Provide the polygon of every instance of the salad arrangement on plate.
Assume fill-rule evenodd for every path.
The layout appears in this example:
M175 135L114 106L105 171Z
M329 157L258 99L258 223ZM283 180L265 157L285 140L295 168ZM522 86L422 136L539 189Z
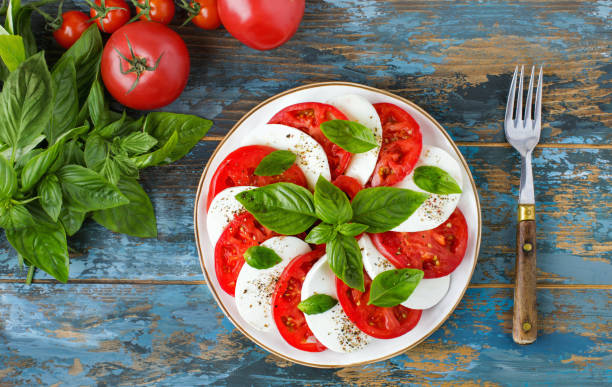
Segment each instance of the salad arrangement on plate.
M333 98L327 103L309 102L288 106L272 116L267 124L252 129L239 146L225 158L214 173L209 187L206 217L208 236L214 249L215 274L221 288L235 299L237 309L243 319L260 332L278 332L292 347L309 352L329 350L344 353L366 348L373 340L397 338L416 327L423 310L433 307L444 297L450 285L450 275L464 258L468 237L466 219L457 207L462 191L463 180L460 163L442 148L424 145L419 125L406 111L391 103L372 104L361 96L350 94Z

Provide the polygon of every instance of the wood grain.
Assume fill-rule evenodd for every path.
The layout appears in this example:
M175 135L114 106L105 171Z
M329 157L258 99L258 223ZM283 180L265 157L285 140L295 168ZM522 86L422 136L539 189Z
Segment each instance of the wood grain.
M516 266L514 296L513 323L513 330L512 332L514 341L519 344L531 344L537 339L538 323L536 299L536 224L535 220L523 220L517 223L516 254Z

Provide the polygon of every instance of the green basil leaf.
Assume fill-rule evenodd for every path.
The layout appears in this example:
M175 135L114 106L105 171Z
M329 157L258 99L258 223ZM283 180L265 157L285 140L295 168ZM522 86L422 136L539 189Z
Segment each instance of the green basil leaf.
M10 74L4 85L0 98L0 140L15 149L32 143L40 134L48 122L51 112L51 101L53 96L51 82L51 77L44 59L43 51L23 61L17 69Z
M325 312L330 309L334 307L338 302L335 298L325 294L315 294L300 302L297 306L299 310L308 315L319 314Z
M328 258L329 266L338 278L342 280L346 285L357 290L364 291L364 280L362 256L359 246L355 238L339 234L336 238L327 243L326 248L326 253Z
M63 202L61 187L57 176L53 174L50 174L43 177L37 188L37 192L40 197L40 205L53 221L57 221Z
M41 1L30 2L18 9L14 18L14 34L22 37L25 48L26 56L27 58L35 54L38 50L34 35L31 28L31 15L35 7L40 7L43 5L54 2L56 0L39 0Z
M170 157L173 150L176 146L178 142L179 138L178 132L174 131L170 138L166 141L162 147L152 152L133 157L132 159L134 163L140 169L151 166L160 165L169 163L173 161Z
M105 97L102 85L99 79L95 79L90 90L87 100L89 114L95 128L101 128L107 124L109 111L108 102Z
M109 158L105 159L99 172L103 176L112 184L115 185L117 184L120 178L121 173L119 168L117 164L113 159L109 157Z
M109 154L110 148L110 144L104 139L100 136L92 133L88 137L85 144L84 154L84 158L86 166L94 171L99 172L103 165Z
M409 190L391 187L375 187L365 189L357 193L351 204L353 211L353 221L370 226L367 232L374 233L379 233L391 230L396 227L404 221L428 198L427 194L422 193Z
M82 226L85 219L86 213L81 211L77 211L71 208L67 207L62 207L60 213L59 219L64 228L67 235L72 236L78 232Z
M308 234L305 239L306 243L319 244L329 243L328 242L335 238L336 232L333 225L322 223L313 228Z
M6 200L0 205L0 226L8 230L10 229L15 230L27 227L34 225L34 220L25 205L19 204L14 204Z
M4 157L0 155L0 199L5 198L10 198L14 195L17 190L17 176L15 171L9 162Z
M117 187L108 182L104 177L93 171L79 165L66 165L60 169L57 173L64 196L67 204L77 211L86 212L116 207L122 205L128 204L129 200L123 195Z
M72 164L85 165L84 153L82 149L82 145L80 143L77 139L73 139L65 144L63 151L63 165Z
M282 258L272 249L268 248L264 246L253 246L248 248L244 254L244 258L247 264L256 269L267 269L272 267L283 261Z
M368 226L363 224L357 223L345 223L336 227L337 232L338 232L343 235L354 237L364 232L368 229Z
M368 305L375 305L381 307L392 307L398 305L407 300L424 276L424 272L422 270L407 268L402 269L395 269L382 272L374 278L371 284Z
M333 184L325 179L323 176L319 176L315 187L314 196L314 205L317 216L326 223L335 224L340 224L348 221L352 218L353 214L350 202L345 193Z
M60 153L61 147L63 147L63 143L59 142L49 148L27 162L21 173L21 191L26 192L33 188L40 179L49 169L56 160Z
M157 236L157 226L153 206L148 196L137 181L134 179L124 177L118 182L117 186L121 191L129 200L129 204L109 209L97 211L93 212L93 219L101 225L112 231L143 238L152 238Z
M420 166L415 169L413 177L414 182L417 186L425 191L436 194L444 195L451 194L460 194L462 191L459 185L453 177L441 168L433 166Z
M74 61L73 57L68 58L55 67L51 75L54 92L53 107L50 121L45 128L45 133L47 140L50 144L54 144L62 135L77 124L77 117L79 109L76 81L76 73Z
M154 112L147 114L144 125L144 131L158 140L158 146L162 147L168 142L175 131L178 133L178 139L176 144L168 156L168 160L162 163L170 163L182 158L201 140L208 131L212 125L212 121L197 116L191 115L161 112Z
M26 58L25 49L22 36L13 35L0 35L0 57L8 69L10 71L14 71Z
M268 228L281 234L288 235L294 235L306 231L317 220L314 207L312 194L306 188L290 183L276 183L273 184L242 192L236 195L236 199L263 225Z
M5 27L6 31L11 34L15 34L15 30L14 26L16 17L18 12L21 7L21 0L8 0L8 7L6 12Z
M129 154L141 154L149 150L157 144L157 139L144 132L134 132L125 137L120 140L120 148Z
M61 134L55 141L55 142L72 140L88 132L89 128L89 122L84 122L86 123L80 126L76 127L75 127Z
M363 153L375 148L379 145L371 129L357 122L344 120L332 120L321 123L320 127L322 132L329 140L343 149L351 153Z
M109 123L113 112L111 111L106 111L103 116L102 120L100 123L104 125L96 129L92 132L99 135L105 139L118 139L117 137L121 131L122 128L125 124L127 117L125 110L123 112L119 119L116 120Z
M254 172L255 176L273 176L280 175L291 167L295 162L297 156L292 152L284 150L278 150L272 152L264 157L259 163Z
M127 156L128 155L119 154L114 156L114 160L118 167L121 175L128 177L138 178L139 176L138 168L134 161Z

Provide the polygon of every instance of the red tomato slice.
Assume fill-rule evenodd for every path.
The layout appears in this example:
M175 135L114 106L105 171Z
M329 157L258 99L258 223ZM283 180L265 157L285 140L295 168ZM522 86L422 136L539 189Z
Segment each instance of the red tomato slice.
M381 120L383 131L383 140L377 164L371 178L370 186L392 186L404 179L405 176L411 172L418 160L422 149L422 137L418 123L405 111L395 105L387 103L373 104Z
M413 329L417 324L421 316L422 310L409 309L401 305L390 307L380 307L373 305L368 305L370 286L372 281L364 270L364 278L365 292L350 288L341 280L336 277L336 282L337 292L340 304L350 320L362 331L371 336L382 339L391 339L402 335Z
M420 232L408 232L404 233L394 232L388 232L371 235L373 241L378 250L397 268L417 268L421 265L424 272L424 278L436 278L445 276L451 273L462 261L466 252L468 235L466 220L460 210L456 209L446 222L434 229Z
M240 271L245 262L243 257L244 253L248 248L259 244L270 238L278 235L278 234L264 227L247 211L237 215L226 227L219 239L215 247L215 269L218 281L222 289L227 293L234 296L235 292L236 281Z
M356 196L356 194L364 188L359 181L352 177L345 175L340 175L332 182L335 186L339 188L345 193L346 193L351 200Z
M312 252L294 258L285 269L281 275L276 287L273 297L273 313L275 322L281 335L289 344L298 349L310 352L320 352L326 349L315 337L307 325L304 314L296 307L300 302L302 285L306 275L311 268L325 252L325 246L320 246Z
M264 157L277 149L271 147L259 145L240 147L228 155L222 162L214 174L210 185L207 206L207 210L210 205L214 197L220 192L229 187L250 185L259 187L278 182L290 182L307 188L307 181L301 169L295 164L281 174L276 176L258 176L254 175L254 171Z
M282 124L296 128L308 134L316 140L323 148L328 158L332 180L344 173L350 162L352 155L329 140L322 132L320 128L320 124L327 121L336 119L347 120L346 116L336 108L327 104L311 102L292 105L285 108L276 114L269 122L271 124Z

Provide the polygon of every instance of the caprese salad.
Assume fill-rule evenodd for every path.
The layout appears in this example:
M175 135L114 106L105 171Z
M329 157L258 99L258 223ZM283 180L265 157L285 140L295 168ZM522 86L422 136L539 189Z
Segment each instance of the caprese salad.
M418 323L423 310L435 306L447 293L453 272L465 255L468 236L466 220L457 207L464 183L460 164L443 149L425 144L418 124L408 112L390 103L372 103L358 95L342 95L325 103L311 102L288 106L270 118L267 124L252 129L241 145L225 158L213 175L209 188L207 207L207 231L213 247L216 277L222 290L234 297L238 311L244 320L262 332L278 332L292 347L311 352L325 351L350 352L366 348L372 341L398 337L412 330Z

